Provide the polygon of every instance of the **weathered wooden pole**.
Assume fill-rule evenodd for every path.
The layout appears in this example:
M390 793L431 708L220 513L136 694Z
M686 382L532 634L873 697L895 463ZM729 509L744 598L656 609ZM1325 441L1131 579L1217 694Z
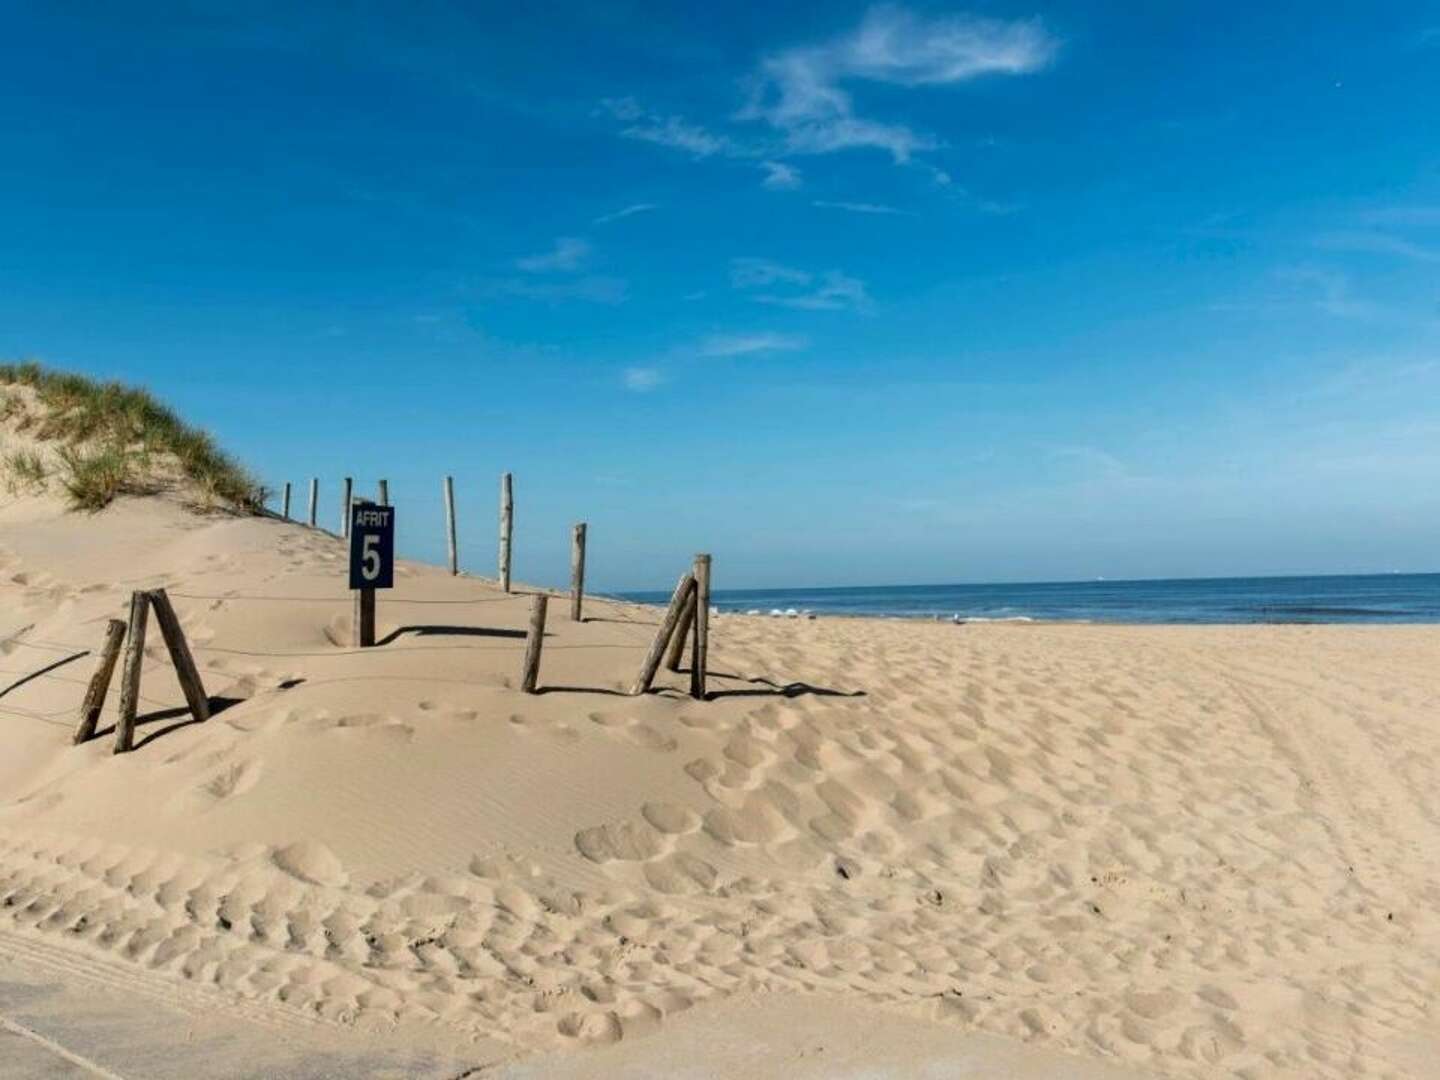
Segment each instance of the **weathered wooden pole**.
M133 746L141 674L145 658L144 646L150 601L148 593L136 590L132 593L127 634L127 642L120 689L119 712L115 729L114 754L129 752Z
M453 481L452 477L447 475L443 484L447 529L449 567L450 573L454 575L458 574L458 554Z
M291 483L287 480L284 485L282 507L282 517L286 520L290 520L291 492Z
M503 591L509 593L511 584L513 519L513 493L512 474L507 472L502 475L501 482L500 509L499 566L500 583Z
M674 633L671 638L665 662L668 670L678 673L682 661L687 639L691 632L695 609L695 592L692 588L688 594Z
M696 554L694 566L694 574L696 581L691 671L691 693L694 698L702 700L706 697L706 683L708 648L708 628L710 601L711 559L710 554Z
M677 628L682 611L695 588L695 580L692 574L686 573L679 579L670 604L647 654L631 691L631 695L641 695L648 691L654 679L666 647Z
M349 538L350 521L353 492L353 478L346 476L343 482L343 491L341 503L341 529L340 534L342 538Z
M161 588L150 592L149 597L179 681L192 715L197 722L208 720L210 713L209 702L200 676L187 643L178 618L165 590Z
M378 481L378 503L382 506L389 506L389 497L388 480L383 478Z
M90 681L80 712L79 723L72 742L78 745L93 737L104 704L126 630L126 624L123 620L112 619L107 622L106 634L99 661Z
M521 680L521 690L526 693L536 693L548 602L548 596L542 593L533 596Z
M584 588L587 523L578 523L573 526L572 537L571 598L571 621L582 621L582 611Z
M312 478L310 483L309 502L308 523L311 527L315 527L317 523L318 485L318 478Z
M375 640L376 590L371 588L354 589L354 616L353 639L355 647L367 648L374 646Z

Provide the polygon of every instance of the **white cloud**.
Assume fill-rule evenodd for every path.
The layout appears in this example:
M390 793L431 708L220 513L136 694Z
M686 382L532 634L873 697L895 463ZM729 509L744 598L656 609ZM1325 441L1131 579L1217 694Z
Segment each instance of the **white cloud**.
M1353 319L1370 319L1380 314L1380 309L1372 302L1356 297L1349 276L1343 273L1314 266L1284 267L1276 272L1277 279L1296 287L1305 302L1331 317Z
M819 208L833 209L862 214L877 215L903 215L909 213L889 205L857 202L814 200L813 205Z
M1367 230L1326 233L1316 238L1316 245L1329 250L1387 255L1423 262L1440 262L1440 251L1379 231Z
M552 251L520 259L515 263L520 269L530 273L567 272L577 270L590 254L591 248L589 243L583 239L571 237L561 237L556 240Z
M793 291L751 292L751 297L757 302L803 310L850 310L867 312L873 309L873 303L863 282L836 270L816 274L759 258L732 258L730 266L731 283L734 288L747 291L775 286L794 287Z
M776 283L807 285L812 279L812 275L807 272L789 267L763 258L741 257L732 259L730 263L730 275L732 286L741 289L766 286Z
M753 83L751 100L740 116L764 121L781 133L792 153L825 153L850 148L867 147L887 150L896 162L905 162L917 151L936 148L937 141L902 124L873 121L857 115L846 82L867 81L906 87L949 85L991 74L1027 74L1049 65L1059 45L1037 20L1012 21L959 15L928 18L891 5L872 7L854 32L821 44L792 48L765 58Z
M628 299L628 283L624 279L605 276L591 275L572 280L550 281L539 281L529 278L509 278L495 279L479 283L476 290L483 295L519 298L553 303L571 301L579 301L611 305L621 304Z
M700 159L720 154L734 154L738 148L728 136L715 134L678 116L661 116L645 109L632 97L617 99L606 99L601 102L602 107L627 126L621 130L622 136L685 151Z
M605 224L639 214L658 209L658 205L651 203L638 203L626 207L622 209L599 217L594 220L594 224L599 225Z
M701 355L707 357L731 357L766 352L803 350L808 347L808 339L801 335L787 334L766 331L746 334L714 335L701 342L698 350Z
M664 380L662 373L656 368L650 367L631 367L625 369L622 375L623 385L629 390L642 393L652 390L659 386Z
M1362 216L1365 221L1375 225L1423 228L1430 227L1440 227L1440 206L1392 206L1369 211Z
M781 162L771 161L761 162L761 168L766 171L766 175L762 182L763 187L774 190L787 190L801 187L801 180L800 171L793 166Z

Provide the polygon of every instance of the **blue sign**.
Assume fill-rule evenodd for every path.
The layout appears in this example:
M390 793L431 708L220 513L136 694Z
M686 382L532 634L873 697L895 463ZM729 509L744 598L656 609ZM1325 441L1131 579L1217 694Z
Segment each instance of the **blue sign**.
M354 589L393 589L394 565L394 534L395 508L367 502L357 502L351 506L349 566L349 588Z

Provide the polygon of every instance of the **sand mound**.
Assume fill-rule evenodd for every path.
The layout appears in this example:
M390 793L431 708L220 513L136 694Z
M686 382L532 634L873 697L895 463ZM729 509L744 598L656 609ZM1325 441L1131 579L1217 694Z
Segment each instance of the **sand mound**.
M529 598L411 566L382 602L383 648L348 649L340 541L319 532L264 519L199 520L168 504L122 499L79 536L72 520L39 497L0 509L0 662L9 688L0 693L0 929L318 1020L384 1030L403 1022L507 1041L517 1053L636 1039L702 1002L772 993L824 995L1175 1076L1399 1076L1433 1026L1440 892L1436 628L1120 628L718 618L712 633L717 699L699 704L676 692L619 699L653 631L656 612L597 601L586 624L553 621L541 682L572 689L528 697L513 690ZM105 619L120 614L131 587L168 586L218 709L204 726L176 720L182 697L159 650L147 664L138 751L115 758L106 739L69 747L71 724Z

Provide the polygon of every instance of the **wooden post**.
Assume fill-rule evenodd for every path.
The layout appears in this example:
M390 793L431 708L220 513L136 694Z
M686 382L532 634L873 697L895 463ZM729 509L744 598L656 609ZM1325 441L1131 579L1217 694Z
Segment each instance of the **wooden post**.
M161 588L148 593L180 684L194 719L198 722L206 721L210 716L209 702L179 621L165 590Z
M308 523L311 527L315 527L317 523L318 483L318 478L312 478L310 483L309 504Z
M341 503L341 523L340 536L347 539L349 535L353 485L352 477L345 477L343 483L343 493Z
M364 588L354 591L354 623L353 634L354 646L362 648L375 646L376 589Z
M79 722L73 741L77 745L93 737L108 691L126 629L126 624L123 620L111 619L108 623L99 661L90 681L80 712Z
M584 522L573 525L572 538L571 596L571 621L582 621L582 611L584 587L586 542L587 526Z
M286 520L290 520L291 492L291 483L287 480L284 485L283 493L282 512L282 517Z
M458 574L458 554L454 498L453 477L446 475L443 486L447 526L449 569L452 575Z
M388 480L383 478L378 481L378 501L380 506L389 506L389 499Z
M693 574L687 573L680 578L669 606L631 690L631 695L640 695L648 691L658 670L666 646L675 632L682 612L695 587L695 580Z
M694 572L696 583L691 672L691 695L700 701L706 698L706 685L710 596L711 558L710 554L699 554L695 557Z
M512 474L507 472L502 475L501 484L500 509L499 568L500 583L503 591L509 593L511 582L511 569L513 518L513 495Z
M122 673L118 716L115 729L114 754L129 752L133 747L141 672L144 662L144 646L150 601L148 593L141 591L132 592L125 657Z
M524 693L536 693L548 602L548 596L542 593L533 597L521 678L521 688Z
M679 670L683 657L686 641L691 631L695 609L695 591L691 590L688 595L674 633L671 638L666 661L666 668L674 673Z

